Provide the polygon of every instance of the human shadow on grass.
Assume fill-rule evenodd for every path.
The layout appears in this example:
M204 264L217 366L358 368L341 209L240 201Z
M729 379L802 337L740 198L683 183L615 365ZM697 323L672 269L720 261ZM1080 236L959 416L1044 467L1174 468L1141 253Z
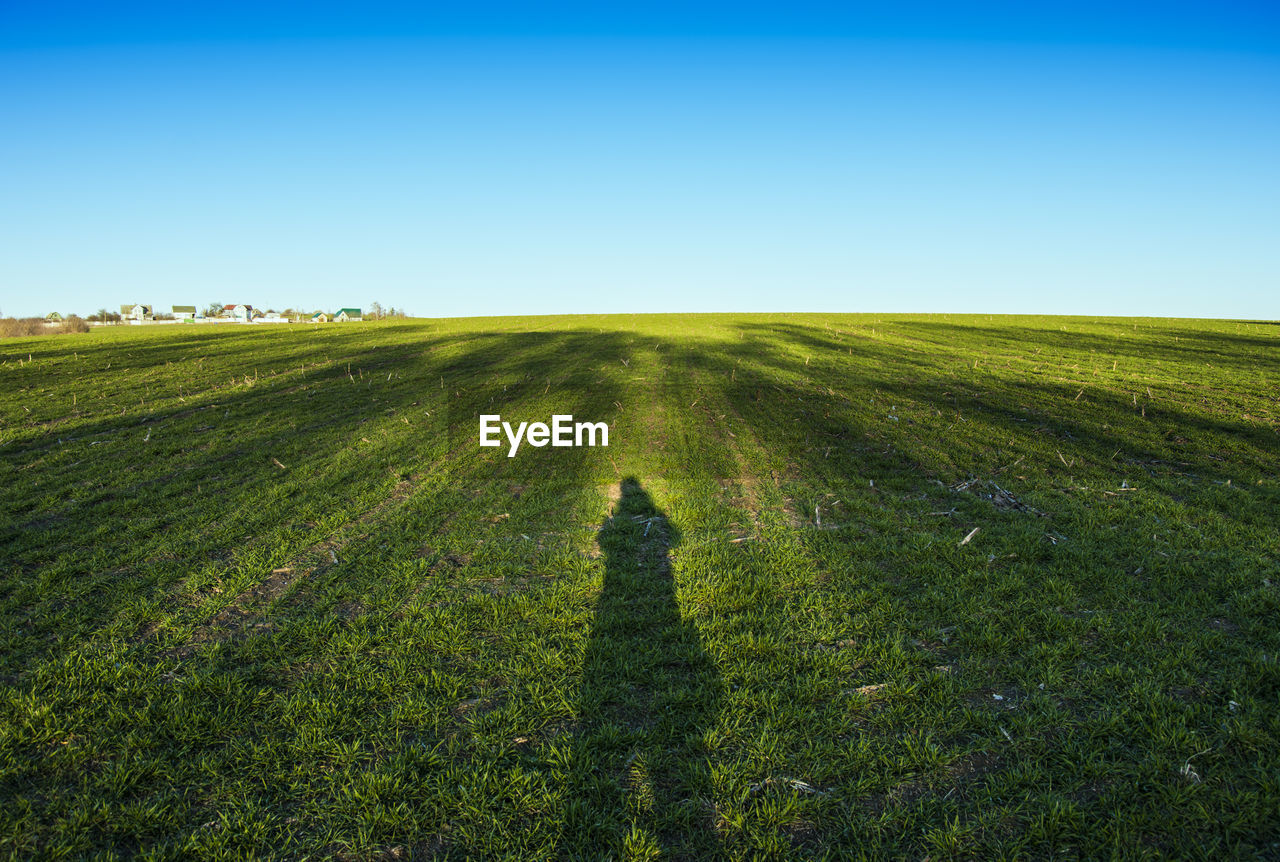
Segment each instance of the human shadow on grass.
M657 851L674 858L715 858L721 851L714 830L710 766L702 735L717 716L723 686L713 661L703 648L696 627L682 620L668 553L680 540L680 531L656 505L637 479L623 479L620 500L599 530L598 541L605 558L605 576L583 665L577 729L565 816L566 856L585 858Z

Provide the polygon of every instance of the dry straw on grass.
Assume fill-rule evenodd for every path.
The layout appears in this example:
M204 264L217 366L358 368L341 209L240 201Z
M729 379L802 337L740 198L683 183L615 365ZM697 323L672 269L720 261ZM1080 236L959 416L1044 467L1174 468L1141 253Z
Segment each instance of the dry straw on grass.
M41 318L0 318L0 338L23 337L72 333L81 333L90 331L90 325L80 317L73 315L56 323L50 323Z

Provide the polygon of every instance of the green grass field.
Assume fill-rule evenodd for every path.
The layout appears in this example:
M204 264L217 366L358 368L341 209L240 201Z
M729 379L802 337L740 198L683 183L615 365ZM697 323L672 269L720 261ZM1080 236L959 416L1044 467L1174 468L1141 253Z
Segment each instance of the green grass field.
M0 342L0 851L15 858L745 858L1280 857L1280 326L1258 322L961 316L714 315L515 318L324 326L130 328ZM479 448L479 414L545 422L556 412L611 424L609 448Z

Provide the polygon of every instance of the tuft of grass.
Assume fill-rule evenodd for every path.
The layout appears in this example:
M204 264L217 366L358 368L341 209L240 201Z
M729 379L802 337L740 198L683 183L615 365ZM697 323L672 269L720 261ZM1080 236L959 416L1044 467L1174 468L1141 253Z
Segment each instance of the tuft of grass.
M505 318L277 328L100 328L82 335L5 340L0 350L0 850L15 857L657 858L1010 856L1271 857L1280 849L1280 526L1280 328L1258 321L780 314ZM478 414L541 422L560 412L610 424L609 448L480 449Z

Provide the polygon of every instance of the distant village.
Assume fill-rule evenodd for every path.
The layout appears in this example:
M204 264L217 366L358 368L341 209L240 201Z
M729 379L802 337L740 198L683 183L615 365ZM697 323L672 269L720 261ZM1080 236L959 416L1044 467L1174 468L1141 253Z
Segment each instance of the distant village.
M87 332L96 326L111 325L217 324L279 324L302 323L319 324L359 322L369 320L403 319L409 316L404 309L384 308L379 302L372 302L367 312L359 307L346 307L331 311L320 310L306 311L290 308L281 310L256 308L248 303L212 303L204 309L191 305L172 305L167 312L143 303L121 304L118 312L103 307L86 317L54 311L42 317L0 318L0 338Z
M301 312L294 309L279 311L272 309L263 310L244 303L222 305L214 304L202 310L192 305L173 305L170 312L161 312L146 304L121 304L118 315L102 310L87 319L93 324L166 324L199 323L222 324L232 323L249 324L326 323L361 322L364 318L362 309L353 307L341 308L334 312L321 311ZM374 317L402 316L393 309L386 314L378 307ZM61 317L55 312L49 315L49 320L57 320Z

